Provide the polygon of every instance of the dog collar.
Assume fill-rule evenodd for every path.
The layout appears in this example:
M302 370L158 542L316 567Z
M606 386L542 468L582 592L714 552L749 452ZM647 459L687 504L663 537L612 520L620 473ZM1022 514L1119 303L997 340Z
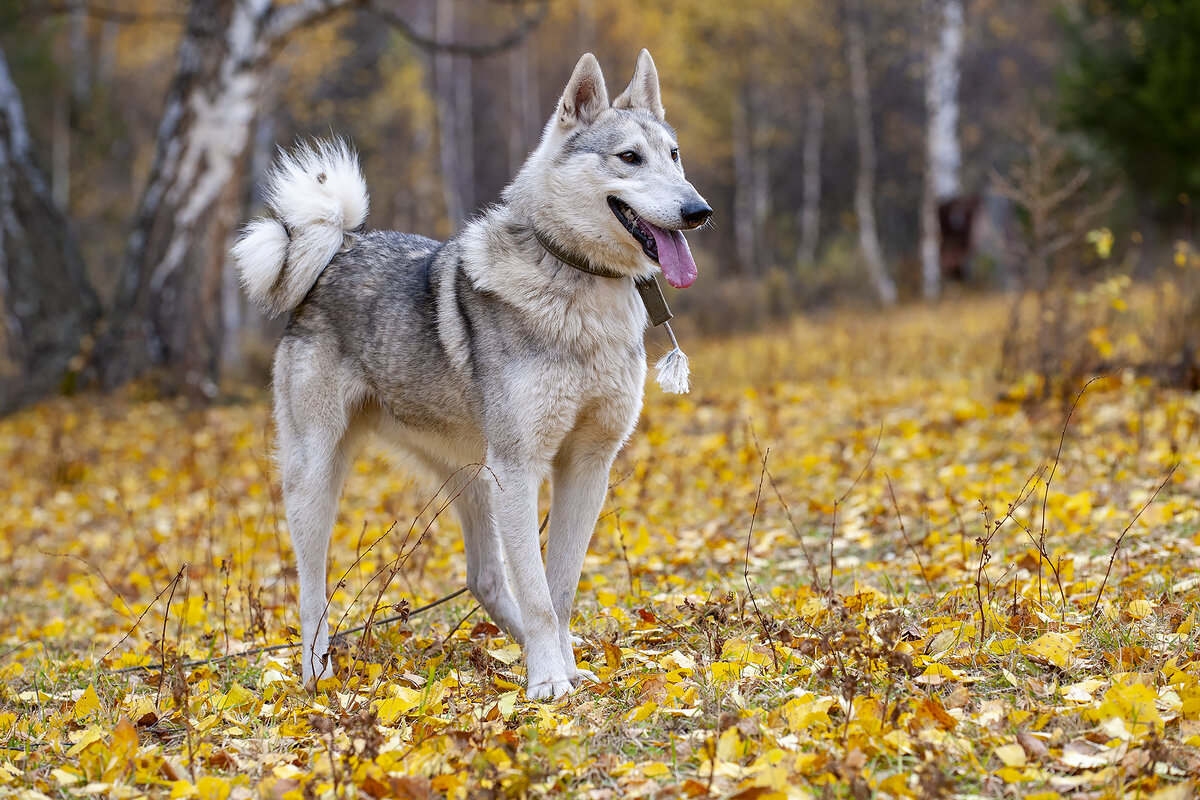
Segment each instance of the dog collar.
M669 321L673 317L656 277L652 275L635 279L634 284L647 311L651 324L657 327ZM609 279L624 279L628 276L606 267L594 264L585 258L580 258L560 248L533 227L534 236L542 247L552 256L563 263L585 273Z

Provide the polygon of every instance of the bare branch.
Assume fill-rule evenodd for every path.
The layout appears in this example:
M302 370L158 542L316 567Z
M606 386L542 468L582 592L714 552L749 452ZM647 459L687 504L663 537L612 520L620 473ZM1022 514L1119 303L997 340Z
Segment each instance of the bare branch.
M352 8L366 8L411 41L424 48L473 57L481 57L505 50L521 41L547 16L550 0L539 0L532 14L523 13L528 0L513 0L512 5L522 7L523 11L515 27L508 33L495 41L483 43L453 42L442 42L417 30L412 23L402 17L392 0L300 0L295 3L279 6L274 5L269 9L263 26L262 39L270 51L276 49L295 31L316 23L340 11Z
M1046 199L1046 204L1050 207L1056 207L1062 203L1079 190L1086 183L1090 176L1090 170L1085 167L1079 169L1074 177L1056 191L1050 193Z
M512 30L500 38L490 42L478 43L446 41L440 41L434 36L419 32L412 23L402 17L393 5L385 0L366 0L366 4L369 9L411 41L424 48L475 58L491 55L509 48L523 40L547 16L549 8L549 0L538 0L534 11L530 14L522 13L521 18ZM526 4L523 0L513 5L520 5L523 9Z
M301 0L284 6L273 5L268 9L262 31L262 39L269 49L282 43L285 38L297 30L320 21L343 9L365 4L365 0Z
M98 5L84 0L67 0L66 2L50 3L38 9L26 9L24 17L34 19L71 14L82 10L87 16L103 21L131 24L148 23L185 24L188 13L184 10L173 11L169 10L155 11L130 11Z
M1125 537L1141 515L1145 512L1171 480L1182 461L1176 461L1171 467L1161 482L1150 497L1133 516L1115 541L1105 575L1090 613L1095 614L1101 601L1113 564Z

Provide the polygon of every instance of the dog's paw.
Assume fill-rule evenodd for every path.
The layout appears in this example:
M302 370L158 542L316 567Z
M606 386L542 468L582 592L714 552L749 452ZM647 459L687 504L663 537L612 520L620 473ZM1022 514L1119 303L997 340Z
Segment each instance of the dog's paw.
M572 680L573 685L577 687L584 682L601 683L593 671L587 669L577 668L575 677Z
M320 682L335 676L335 671L332 661L332 654L327 652L323 655L318 657L310 654L306 663L302 663L302 673L305 690L311 694L317 694Z
M570 634L569 638L572 646L583 646L585 643L584 639L574 634Z
M573 682L568 679L554 679L530 684L527 690L527 698L531 701L539 702L559 699L572 692L574 688Z
M314 694L318 693L321 682L335 677L334 671L331 667L327 666L318 673L311 675L305 680L305 690L310 694Z

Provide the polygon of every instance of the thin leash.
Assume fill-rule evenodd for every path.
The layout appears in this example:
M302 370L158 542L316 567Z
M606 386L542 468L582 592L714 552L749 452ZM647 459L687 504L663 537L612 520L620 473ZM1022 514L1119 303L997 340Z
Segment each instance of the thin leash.
M217 664L261 654L276 652L298 648L303 642L291 642L259 647L244 651L214 658L198 659L179 663L180 667L187 668L211 664ZM411 611L375 620L369 624L371 628L412 618L460 596L468 591L468 587L463 587L451 593ZM163 671L163 665L140 665L105 671L109 675L117 675L138 672L146 672ZM335 638L348 636L366 630L368 623L335 634ZM539 534L543 533L548 525L549 513L546 513L539 527Z
M182 667L187 669L204 665L213 665L261 654L300 648L302 642L290 642L267 646L263 646L240 652L214 658L197 659L178 663ZM463 587L430 603L408 612L373 621L370 625L372 628L411 618L460 596L468 591L468 587ZM161 672L163 668L161 664L141 665L106 671L106 675L117 675L138 672ZM365 624L336 634L334 638L347 636L364 631L369 625Z

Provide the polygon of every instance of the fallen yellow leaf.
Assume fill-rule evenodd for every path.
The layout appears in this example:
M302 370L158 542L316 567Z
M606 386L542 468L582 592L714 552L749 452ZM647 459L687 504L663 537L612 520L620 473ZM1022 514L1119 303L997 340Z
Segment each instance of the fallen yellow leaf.
M1048 632L1021 648L1022 653L1035 661L1064 669L1070 664L1074 642L1067 635L1056 632Z
M1020 744L1014 743L997 747L993 750L993 754L1006 766L1011 767L1017 767L1024 766L1027 762L1026 753Z
M75 702L74 709L74 715L77 720L82 720L90 716L96 711L100 709L100 702L95 690L94 685L89 683L89 684L83 695Z

